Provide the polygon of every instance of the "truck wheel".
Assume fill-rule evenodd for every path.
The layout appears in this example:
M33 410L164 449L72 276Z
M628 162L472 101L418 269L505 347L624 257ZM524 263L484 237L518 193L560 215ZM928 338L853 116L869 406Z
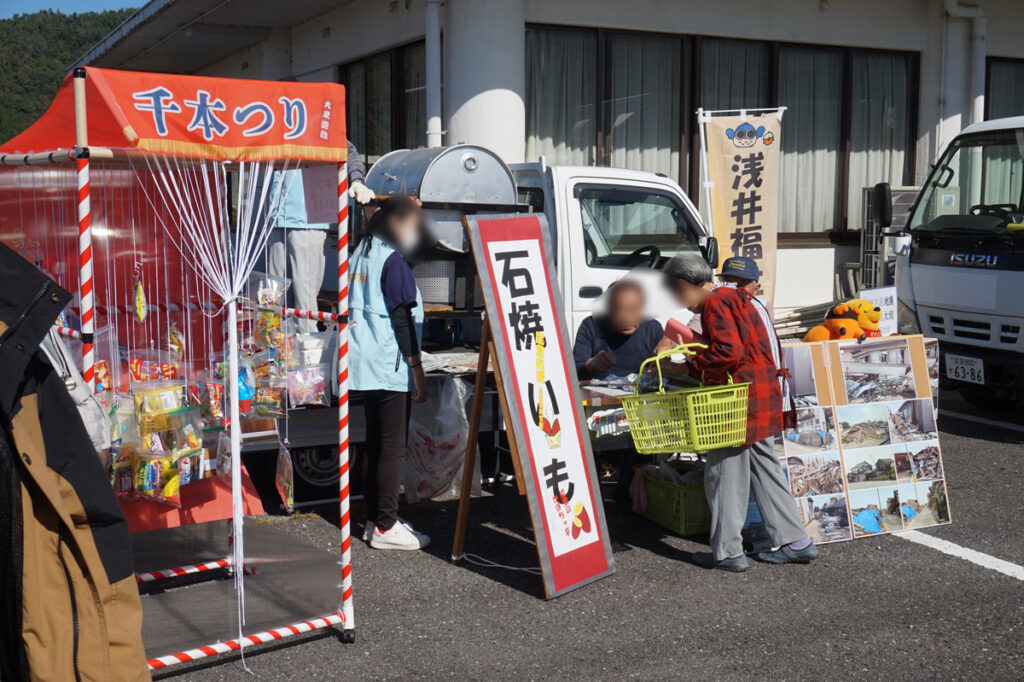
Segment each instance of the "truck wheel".
M292 456L294 472L303 482L312 487L332 487L337 488L339 475L338 466L338 454L337 447L320 447L298 448L292 449Z

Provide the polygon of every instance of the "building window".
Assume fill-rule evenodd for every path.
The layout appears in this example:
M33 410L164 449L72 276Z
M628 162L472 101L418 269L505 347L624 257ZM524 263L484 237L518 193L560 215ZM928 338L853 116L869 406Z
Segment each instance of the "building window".
M771 101L773 72L771 46L766 43L739 40L703 38L701 49L700 107L711 110L722 110L760 107Z
M849 229L861 229L864 223L864 188L873 186L879 182L887 182L894 187L913 185L910 156L914 147L911 135L916 89L912 87L914 70L911 56L899 53L853 52L851 56L851 85L847 223Z
M988 119L996 119L1024 114L1024 60L997 59L993 58L988 60L988 75L986 91L986 106Z
M412 44L375 54L340 67L340 80L346 87L346 100L348 137L357 147L369 163L375 162L379 157L395 149L423 147L426 141L425 82L425 44L421 41Z
M843 51L826 48L788 47L780 48L778 59L778 85L777 103L788 107L782 118L779 232L822 232L834 228L837 223L837 204L840 194L841 133L843 104Z
M782 164L780 233L817 233L861 227L863 188L885 180L894 185L912 184L916 131L918 58L917 54L729 39L532 26L527 29L526 98L528 159L543 154L553 163L610 165L663 173L681 182L693 198L700 196L697 170L695 141L696 108L711 110L788 106L782 125ZM990 79L1014 77L990 69Z
M535 159L542 155L551 163L565 165L592 165L596 163L597 40L596 32L564 30L528 30L526 36L526 159Z
M603 123L607 162L610 166L642 169L663 174L678 181L680 172L680 133L681 41L676 38L651 37L638 35L611 35L606 50L607 95L603 103Z

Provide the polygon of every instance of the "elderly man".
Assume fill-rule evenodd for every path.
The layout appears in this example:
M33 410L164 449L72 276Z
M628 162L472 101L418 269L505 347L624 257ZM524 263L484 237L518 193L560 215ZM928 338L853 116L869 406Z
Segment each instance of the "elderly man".
M804 530L783 473L773 451L773 436L783 430L783 406L777 366L773 354L773 340L747 288L735 286L713 286L714 274L706 262L696 253L673 257L664 267L665 282L681 304L700 315L704 334L708 339L708 350L688 360L691 373L709 384L725 384L731 376L736 382L750 382L747 433L744 445L708 452L705 473L705 490L712 513L711 554L697 554L694 561L703 566L737 572L746 570L748 566L742 547L741 532L746 516L751 488L775 550L758 553L757 558L770 563L809 562L819 554Z
M604 379L610 376L624 377L639 371L640 365L653 354L654 348L663 337L663 328L658 321L645 318L645 295L642 285L634 280L622 279L613 283L608 289L606 313L602 316L591 316L583 321L577 333L574 348L574 357L578 375L582 379Z

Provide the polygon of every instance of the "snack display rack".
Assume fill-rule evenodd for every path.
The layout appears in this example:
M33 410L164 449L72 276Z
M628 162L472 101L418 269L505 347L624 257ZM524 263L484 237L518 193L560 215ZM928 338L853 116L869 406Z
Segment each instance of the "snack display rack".
M113 396L128 386L134 401L121 409L139 441L178 454L142 463L137 451L122 482L137 494L144 478L160 502L174 501L180 508L158 508L153 500L121 502L144 557L135 578L144 594L193 598L192 623L153 623L147 606L163 596L144 596L144 635L151 670L331 626L342 626L342 641L354 641L349 493L348 378L348 207L344 88L335 84L283 83L114 71L84 67L67 76L45 116L0 149L0 238L41 267L77 297L55 326L58 333L79 349L81 378L100 396ZM241 404L258 396L259 380L250 387L238 368L240 296L224 295L189 273L196 248L220 249L206 256L234 264L240 252L256 254L270 233L269 211L240 205L257 195L265 203L268 190L230 186L228 177L287 170L333 166L338 236L337 307L334 313L288 308L283 298L263 307L272 318L317 320L335 330L338 423L340 554L326 557L271 529L244 522L260 505L241 461ZM190 390L204 381L221 387L209 401L220 405L228 469L219 476L203 478L207 460L207 421ZM223 232L234 242L222 244L210 236L208 246L186 238L213 224L201 214L214 208L232 216L249 209L258 218L249 225L239 220ZM211 199L208 186L204 205L170 207L204 192L183 192L167 181L175 173L189 182L222 177L225 194ZM170 390L165 362L144 358L143 340L155 354L174 348L173 328L195 357L179 354ZM296 398L290 371L283 379L264 383L262 396ZM224 268L238 294L255 261ZM165 374L149 396L135 371L142 367ZM148 402L164 400L166 410L147 410ZM194 213L196 224L185 230L183 214ZM188 503L190 485L204 492ZM329 400L330 374L319 400ZM161 619L184 609L163 608ZM139 428L142 419L155 420L151 428ZM170 443L161 433L176 432ZM132 380L118 375L127 367ZM223 352L222 364L211 356Z

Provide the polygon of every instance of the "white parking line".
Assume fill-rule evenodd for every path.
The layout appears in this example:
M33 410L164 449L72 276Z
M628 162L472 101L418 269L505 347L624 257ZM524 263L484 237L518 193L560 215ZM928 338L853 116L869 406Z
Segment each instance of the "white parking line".
M939 551L949 555L957 557L986 568L1020 580L1024 582L1024 567L935 537L915 530L908 530L892 533L892 535Z
M947 410L940 409L938 414L956 419L973 422L1019 432L1024 432L1024 426L1008 422L1004 422L966 414L952 412Z

